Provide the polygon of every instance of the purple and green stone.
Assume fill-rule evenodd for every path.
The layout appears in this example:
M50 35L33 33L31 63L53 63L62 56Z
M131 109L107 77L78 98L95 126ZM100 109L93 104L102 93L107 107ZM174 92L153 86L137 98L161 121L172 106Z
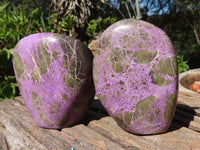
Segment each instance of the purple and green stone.
M171 123L176 107L178 83L178 76L176 56L172 45L167 35L159 28L149 23L143 21L131 19L124 19L110 26L103 34L95 53L93 70L96 93L102 103L108 112L122 128L132 133L139 134L155 134L167 131Z
M30 113L33 119L39 126L47 128L53 128L57 129L73 125L82 119L86 113L93 98L95 93L92 74L93 56L90 50L80 41L69 36L51 33L40 33L36 34L33 34L24 38L19 41L14 50L14 54L13 63L18 84L26 106Z

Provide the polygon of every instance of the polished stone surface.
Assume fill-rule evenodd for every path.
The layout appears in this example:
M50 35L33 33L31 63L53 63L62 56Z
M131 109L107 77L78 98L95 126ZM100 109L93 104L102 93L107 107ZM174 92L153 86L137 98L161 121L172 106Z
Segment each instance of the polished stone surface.
M90 103L93 98L95 93L92 75L92 65L93 57L91 51L80 41L71 37L64 35L49 33L39 33L37 34L33 34L24 38L19 41L14 50L14 58L13 60L15 72L18 84L26 106L30 113L33 119L39 126L47 128L62 128L73 124L83 118L88 109Z
M176 106L178 83L178 76L176 56L174 52L173 46L165 32L151 24L143 21L130 19L122 20L110 26L103 34L95 53L93 73L96 90L96 94L108 112L123 129L136 134L152 134L165 132L170 125L173 117Z

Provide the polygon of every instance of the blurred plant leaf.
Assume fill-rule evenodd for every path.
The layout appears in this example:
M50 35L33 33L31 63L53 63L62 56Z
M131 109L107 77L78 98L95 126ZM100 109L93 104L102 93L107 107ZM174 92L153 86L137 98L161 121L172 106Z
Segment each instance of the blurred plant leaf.
M104 18L99 18L95 20L94 19L89 22L87 30L87 35L91 37L94 33L103 32L103 30L104 30L111 25L117 21L117 19L109 16L110 17Z
M0 76L3 76L8 72L12 65L11 58L12 58L12 54L11 51L10 51L7 49L2 49L4 50L0 50Z
M0 83L0 100L11 99L13 99L16 95L16 84L14 83L12 83L8 81L4 81Z
M0 12L1 12L11 3L6 1L1 5L3 6L0 6Z
M189 65L187 64L188 62L183 60L183 56L177 56L178 63L178 67L179 73L181 73L187 71L189 69Z
M72 28L75 22L73 18L70 16L66 16L63 20L58 22L58 24L61 30L65 32L70 31Z

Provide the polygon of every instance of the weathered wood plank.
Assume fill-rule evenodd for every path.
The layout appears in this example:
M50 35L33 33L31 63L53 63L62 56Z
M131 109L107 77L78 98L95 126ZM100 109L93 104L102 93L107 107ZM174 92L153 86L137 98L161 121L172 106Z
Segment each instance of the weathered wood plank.
M151 140L152 142L153 143L157 145L157 149L164 150L198 150L200 145L200 135L199 133L184 127L179 126L177 129L178 126L173 127L174 126L172 123L172 125L173 130L170 130L166 133L160 135L146 136L140 137L146 140Z
M17 106L21 104L17 101L8 100L10 101L4 101L0 107L1 108L0 112L0 116L5 117L3 118L0 117L0 120L8 120L10 125L10 123L12 123L9 127L7 122L3 122L4 126L6 126L6 128L12 136L12 140L19 141L18 143L14 144L9 140L8 141L9 147L11 147L11 149L15 149L17 146L17 149L23 148L34 149L32 148L41 149L64 149L72 147L76 149L90 149L88 148L97 149L107 149L108 146L111 147L119 149L123 149L119 144L111 141L105 137L98 133L83 125L77 125L73 127L64 129L61 131L48 129L44 129L39 127L34 123L29 114L24 106ZM40 142L42 144L37 147L32 147L31 143L35 143L36 141ZM32 137L28 139L26 140L18 138L23 136L28 137ZM10 112L5 113L6 109L5 107L9 107L8 111ZM17 131L10 129L14 127ZM19 143L24 143L20 146ZM13 122L17 123L13 124ZM36 146L35 144L33 145Z
M192 114L190 114L181 110L177 109L176 108L176 112L174 118L174 120L173 121L177 123L182 125L183 126L193 130L196 131L200 132L200 117Z
M66 128L62 130L62 134L63 133L67 135L71 135L69 136L74 137L77 142L86 149L98 150L99 149L107 149L111 148L119 150L125 150L125 149L121 147L118 143L111 141L110 139L91 129L82 124L75 126L71 128Z
M42 150L46 148L38 141L34 140L34 139L31 134L24 129L17 120L8 114L1 110L0 111L0 121L1 119L0 125L1 131L4 136L10 150L11 149L42 149Z
M108 137L112 140L118 142L128 149L134 148L143 149L159 149L163 150L167 149L171 150L172 149L176 149L185 150L198 148L200 145L200 134L197 132L191 130L184 127L177 126L175 127L172 126L170 130L166 133L157 135L141 136L134 135L124 131L116 125L112 118L108 117L105 117L98 121L94 121L90 122L89 127L104 135ZM106 123L109 122L108 124Z
M0 138L0 150L8 150L8 146L4 136L1 131Z
M185 92L179 92L178 99L178 103L181 104L185 105L186 106L185 109L189 111L192 111L190 110L194 111L195 114L199 116L200 116L200 94L197 93L197 94Z
M176 149L177 150L199 149L200 145L200 119L199 115L200 103L200 95L181 92L179 93L177 109L171 126L168 132L163 134L146 136L140 136L131 134L120 128L112 118L108 116L108 114L98 100L94 100L92 104L91 109L85 119L78 124L61 130L44 129L37 126L32 119L24 105L23 98L18 96L15 100L8 100L0 102L0 129L1 137L0 150L6 149L6 145L10 150L27 149L38 149L67 150L72 148L82 150L92 149L97 150L101 149L104 150L112 148L118 150L122 149L131 150L159 149L166 150Z
M13 149L27 148L30 149L62 149L70 145L64 144L63 145L60 141L48 134L48 130L43 129L38 127L33 121L25 107L21 105L18 101L8 100L10 101L5 101L1 103L0 110L0 116L1 124L5 127L7 132L8 132L10 138L6 139L10 148ZM6 134L6 131L2 133ZM6 112L6 110L7 106L8 108Z
M96 120L92 121L88 124L88 128L89 127L99 133L106 137L107 137L111 140L120 144L125 148L128 149L142 149L146 150L151 149L156 149L156 146L152 144L152 142L148 140L141 139L141 136L134 135L127 132L120 128L112 118L107 116L108 117L101 118L100 120Z

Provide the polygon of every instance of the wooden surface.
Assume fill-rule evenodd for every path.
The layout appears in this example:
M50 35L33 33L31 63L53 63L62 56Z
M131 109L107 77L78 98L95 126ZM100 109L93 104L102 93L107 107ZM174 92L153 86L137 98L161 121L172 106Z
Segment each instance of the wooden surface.
M112 118L108 116L104 109L101 105L98 100L94 100L90 111L84 120L78 124L74 126L60 130L44 129L37 126L33 121L24 105L22 97L16 97L15 100L8 100L0 102L0 150L34 150L74 150L122 150L120 149L129 150L194 150L200 150L200 94L196 94L179 92L178 103L175 115L171 126L167 133L157 135L145 136L140 136L128 133L119 127Z

